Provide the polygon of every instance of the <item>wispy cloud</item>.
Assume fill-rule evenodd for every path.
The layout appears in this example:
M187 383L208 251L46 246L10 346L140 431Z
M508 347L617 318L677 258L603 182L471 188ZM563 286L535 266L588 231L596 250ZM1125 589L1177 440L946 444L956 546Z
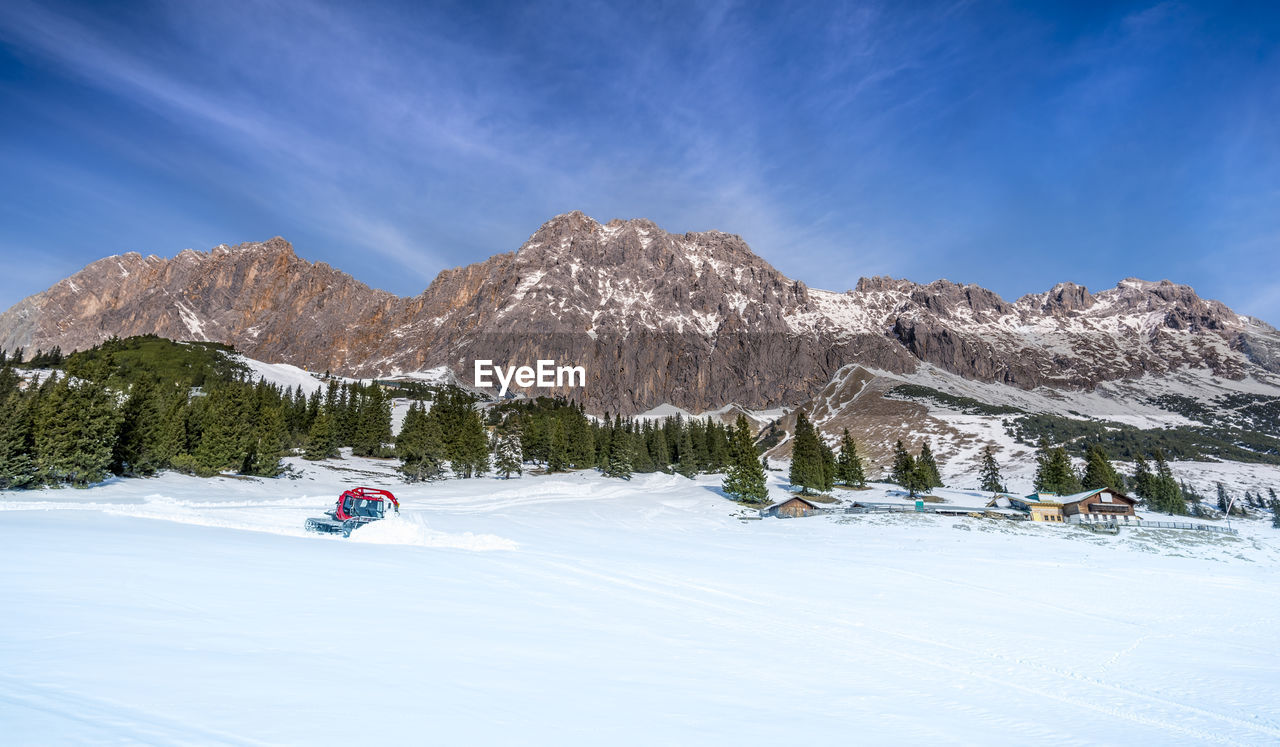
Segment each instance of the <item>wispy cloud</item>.
M1227 17L1205 4L1156 3L1131 13L1111 8L1029 9L960 2L757 5L731 2L685 5L566 2L512 6L252 1L101 6L79 0L11 1L0 5L0 42L24 70L0 91L0 133L31 153L12 162L17 181L39 183L49 201L76 200L122 243L161 242L174 233L235 241L285 234L307 256L350 270L369 284L415 293L441 269L513 248L551 214L577 208L601 218L649 216L673 231L719 229L741 234L782 271L814 285L852 286L859 275L879 273L981 282L1008 296L1045 288L1069 275L1098 287L1128 275L1163 276L1193 271L1194 258L1272 229L1280 149L1275 136L1277 53L1260 19ZM153 219L126 223L102 199L95 215L73 186L58 187L37 172L69 164L96 176L116 200ZM7 226L6 238L40 243L41 217ZM1249 289L1214 279L1206 292L1242 303ZM345 253L376 256L374 262L347 261Z

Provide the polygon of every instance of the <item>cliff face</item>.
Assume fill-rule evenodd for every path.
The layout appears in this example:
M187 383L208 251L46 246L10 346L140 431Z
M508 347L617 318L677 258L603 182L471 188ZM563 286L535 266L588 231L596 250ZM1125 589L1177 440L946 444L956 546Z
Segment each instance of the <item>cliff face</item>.
M325 362L335 350L352 349L376 332L351 326L352 320L372 318L401 302L394 295L371 289L325 263L312 264L298 258L287 241L277 238L267 242L217 247L206 253L186 250L169 260L133 253L101 259L42 293L32 296L0 315L0 347L48 348L57 344L67 351L91 346L108 337L152 333L178 340L214 340L232 343L245 352L276 360Z
M633 413L666 401L697 412L732 402L759 409L811 398L847 363L898 373L912 372L922 360L964 377L1021 387L1089 388L1102 381L1167 372L1186 365L1236 379L1252 371L1280 372L1280 336L1271 328L1196 295L1188 286L1128 280L1096 295L1070 283L1011 303L983 288L938 281L925 285L887 278L867 278L846 294L817 290L783 276L734 235L715 232L668 234L646 219L599 223L576 211L550 220L516 251L441 273L422 294L408 299L372 289L325 264L302 261L284 239L181 253L170 259L129 254L103 259L0 315L0 347L78 349L110 337L152 333L175 339L210 339L229 343L251 357L359 376L389 375L448 365L467 380L477 357L508 365L531 364L542 357L588 369L587 388L573 392L596 411Z

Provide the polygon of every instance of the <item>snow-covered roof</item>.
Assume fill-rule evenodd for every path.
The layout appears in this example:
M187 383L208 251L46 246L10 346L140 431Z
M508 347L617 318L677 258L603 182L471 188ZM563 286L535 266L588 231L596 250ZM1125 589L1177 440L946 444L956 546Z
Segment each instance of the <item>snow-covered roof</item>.
M765 510L773 509L781 506L794 500L798 500L806 504L815 509L820 508L816 504L804 498L798 494L793 494L783 500L768 506Z
M1035 501L1029 498L1007 493L995 493L992 497L986 504L987 507L993 507L1004 508L1015 502L1025 504ZM1000 506L1002 499L1005 505Z
M1063 504L1072 503L1083 500L1103 491L1105 489L1094 489L1092 490L1084 491L1066 496L1061 496L1056 498L1055 501Z
M1027 496L1027 498L1041 502L1062 504L1064 505L1081 501L1103 492L1107 492L1122 500L1136 504L1135 500L1111 488L1096 488L1061 497L1052 493L1034 493Z

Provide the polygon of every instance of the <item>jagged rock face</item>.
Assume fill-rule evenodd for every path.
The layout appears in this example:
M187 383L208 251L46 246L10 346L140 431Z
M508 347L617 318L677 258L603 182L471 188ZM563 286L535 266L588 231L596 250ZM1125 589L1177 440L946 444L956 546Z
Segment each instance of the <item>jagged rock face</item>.
M576 211L547 221L519 250L441 273L422 294L408 299L370 288L325 264L305 262L284 239L179 254L171 260L130 254L103 259L0 315L0 347L84 349L109 336L151 333L174 338L226 341L251 357L358 376L390 375L446 365L468 380L476 358L516 366L546 359L587 368L587 387L573 392L597 412L635 413L666 402L697 412L732 403L759 409L812 398L847 363L895 373L911 373L923 360L965 377L1029 388L1044 385L1076 388L1191 365L1236 378L1255 370L1280 371L1280 336L1271 327L1199 298L1186 286L1130 280L1095 295L1071 283L1009 303L987 289L941 280L925 285L889 278L864 278L847 294L818 290L787 278L752 252L739 236L715 232L668 234L647 220L597 222Z
M277 360L304 361L313 365L327 362L326 353L356 348L373 331L350 325L353 320L375 318L401 301L391 293L373 290L324 263L311 264L298 258L287 241L277 238L267 242L217 247L206 253L185 250L171 260L131 253L100 260L42 293L24 300L0 316L0 347L50 348L56 344L66 351L92 346L112 335L156 334L178 340L214 340L232 343L245 352Z

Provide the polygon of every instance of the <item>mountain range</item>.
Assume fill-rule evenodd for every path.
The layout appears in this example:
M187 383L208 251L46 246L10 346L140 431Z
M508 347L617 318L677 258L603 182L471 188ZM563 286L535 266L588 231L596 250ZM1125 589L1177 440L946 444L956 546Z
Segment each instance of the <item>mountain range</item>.
M1156 380L1194 390L1204 381L1227 392L1256 390L1280 398L1280 334L1269 325L1199 296L1186 285L1129 279L1096 294L1070 282L1010 302L982 287L939 280L924 285L886 277L864 278L848 292L821 290L784 276L735 235L716 231L670 234L646 219L598 222L575 210L547 221L519 249L442 273L419 295L406 298L369 287L337 269L301 259L285 239L181 252L170 259L131 253L104 258L0 314L0 348L79 350L109 337L141 334L229 343L251 358L358 377L402 375L444 366L468 381L475 358L516 366L544 359L587 368L587 386L567 393L598 413L634 414L664 403L696 413L732 405L749 410L807 407L817 412L820 396L853 399L850 382L930 380L937 390L999 392L997 399L1039 398L1079 404L1100 391L1122 401L1125 385ZM1152 386L1128 389L1139 400Z

